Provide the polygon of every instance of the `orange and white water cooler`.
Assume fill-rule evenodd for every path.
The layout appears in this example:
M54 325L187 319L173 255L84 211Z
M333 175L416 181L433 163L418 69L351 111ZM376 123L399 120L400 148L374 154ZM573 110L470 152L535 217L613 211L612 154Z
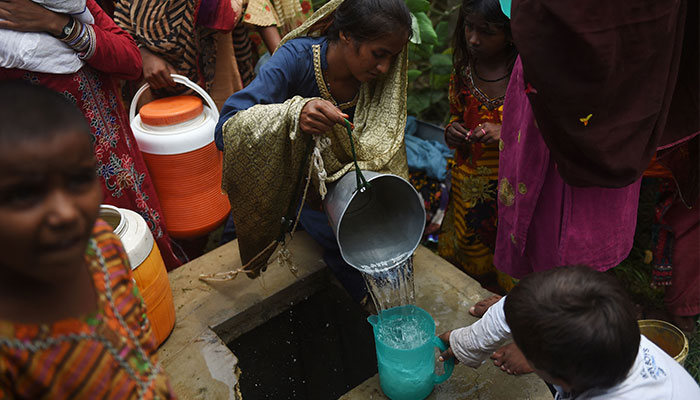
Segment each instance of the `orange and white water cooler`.
M169 282L166 268L157 245L145 220L134 211L103 204L100 208L99 216L109 224L120 239L128 256L135 282L146 306L146 313L157 341L158 345L162 344L172 331L175 324L175 311L172 292Z
M148 168L158 196L169 234L175 238L191 238L204 235L224 222L230 211L229 199L221 189L223 155L214 144L214 130L219 117L216 105L208 94L200 87L185 77L173 74L173 80L192 89L206 101L206 106L199 97L186 95L158 99L143 105L136 116L136 109L140 96L148 88L148 84L141 87L132 101L130 109L130 119L131 127Z

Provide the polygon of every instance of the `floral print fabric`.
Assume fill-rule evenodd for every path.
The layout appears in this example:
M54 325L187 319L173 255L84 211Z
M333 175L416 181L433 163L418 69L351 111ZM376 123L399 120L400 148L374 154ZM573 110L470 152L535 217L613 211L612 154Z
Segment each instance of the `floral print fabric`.
M495 271L493 261L496 233L497 211L496 205L498 169L499 144L470 143L468 151L457 149L454 159L447 162L451 176L449 202L439 237L438 254L472 276L480 276ZM470 77L471 70L467 68L458 73L453 73L450 82L449 94L451 119L449 124L460 123L467 129L471 129L484 122L500 124L502 119L503 99L479 99Z

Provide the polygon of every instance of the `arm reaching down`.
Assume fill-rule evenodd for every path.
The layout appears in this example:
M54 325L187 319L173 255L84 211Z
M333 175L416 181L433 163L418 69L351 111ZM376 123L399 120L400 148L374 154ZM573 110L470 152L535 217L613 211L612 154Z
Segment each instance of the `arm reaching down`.
M449 334L449 341L450 349L458 361L468 366L475 368L479 367L494 351L511 338L510 329L507 324L503 307L505 300L505 296L488 309L481 319L469 326L457 329L453 331Z

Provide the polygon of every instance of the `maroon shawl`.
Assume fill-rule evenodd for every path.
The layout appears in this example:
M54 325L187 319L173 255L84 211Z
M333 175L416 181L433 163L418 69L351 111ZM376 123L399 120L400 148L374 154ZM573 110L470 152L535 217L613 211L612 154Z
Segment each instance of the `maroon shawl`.
M623 187L635 181L647 167L658 147L677 142L700 130L698 102L697 31L697 3L688 14L687 0L513 0L511 26L514 39L521 56L528 96L539 128L564 181L575 186ZM684 64L679 74L682 50L686 51ZM689 22L684 33L687 13Z

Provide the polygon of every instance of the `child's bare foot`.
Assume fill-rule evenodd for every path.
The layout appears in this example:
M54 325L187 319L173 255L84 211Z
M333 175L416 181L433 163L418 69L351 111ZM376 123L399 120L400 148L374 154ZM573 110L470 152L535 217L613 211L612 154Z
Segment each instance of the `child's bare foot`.
M473 316L478 317L476 318L481 318L488 309L503 297L499 295L493 295L478 302L473 306L469 309L469 313Z
M491 357L495 365L499 367L504 371L512 375L520 375L534 372L522 353L515 343L510 343L495 351Z

